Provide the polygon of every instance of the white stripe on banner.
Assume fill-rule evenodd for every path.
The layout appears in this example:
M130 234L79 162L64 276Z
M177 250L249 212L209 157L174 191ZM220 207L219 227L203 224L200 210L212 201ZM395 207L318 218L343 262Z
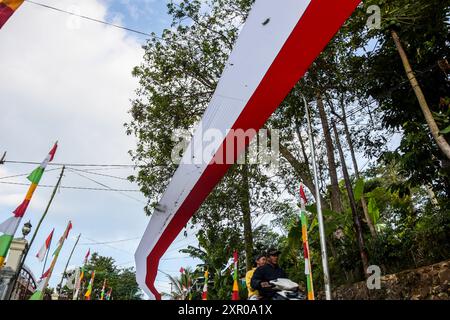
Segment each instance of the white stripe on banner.
M6 220L6 221L1 224L0 225L0 232L6 235L14 236L15 233L20 223L21 218L12 216L14 217L11 217Z

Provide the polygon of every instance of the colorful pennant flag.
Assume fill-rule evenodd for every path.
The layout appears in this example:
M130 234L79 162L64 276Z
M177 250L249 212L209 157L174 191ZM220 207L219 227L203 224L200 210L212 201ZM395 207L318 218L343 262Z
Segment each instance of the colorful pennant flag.
M83 264L80 276L80 278L79 282L81 283L84 277L85 265L87 264L89 256L90 256L90 249L88 249L88 251L86 255L85 254L84 264Z
M95 276L95 270L94 270L91 275L91 278L88 287L87 292L85 294L85 300L91 300L91 298L93 287Z
M101 292L101 295L100 300L104 300L105 294L106 283L106 279L105 277L103 284Z
M88 251L85 256L84 263L85 264L87 264L88 259L90 255L90 249L89 247Z
M305 210L307 202L306 193L305 195L303 184L300 184L300 195L301 209L304 210Z
M82 266L80 272L80 274L75 287L75 291L73 296L73 300L77 300L78 299L79 291L80 293L81 284L84 278L85 268L86 265L88 261L88 259L90 255L90 249L88 249L88 251L85 256L83 265Z
M36 290L29 300L43 300L44 296L45 290L47 287L53 271L60 252L65 240L67 237L70 231L71 222L69 221L68 225L65 230L64 234L61 236L58 247L51 264L48 270L41 276L41 280Z
M4 233L0 238L0 270L2 267L5 259L7 255L13 238L20 224L22 217L24 216L28 206L48 163L53 160L57 147L57 142L45 159L38 168L33 171L28 177L28 179L31 183L27 193L24 200L14 212L14 216L7 219L4 223L0 224L0 233Z
M239 300L239 294L238 275L238 252L236 251L235 250L233 254L234 262L234 274L233 278L234 280L232 292L232 300Z
M0 0L0 30L3 26L14 13L22 4L25 0Z
M70 231L71 230L73 226L72 227L72 223L70 223L68 227L69 229L69 233ZM66 238L67 240L68 234L67 232Z
M50 247L53 235L55 229L53 229L47 238L45 242L39 251L36 255L37 259L38 257L39 262L42 262L44 259L46 254Z
M204 278L205 280L203 288L202 296L202 300L208 300L208 288L209 272L207 271L205 271Z
M302 239L304 252L305 266L305 274L307 278L307 282L308 300L315 300L314 294L313 283L313 279L311 265L308 236L308 219L306 213L305 207L307 202L306 197L303 190L303 186L302 183L300 188L301 206L301 212L300 216L302 228Z

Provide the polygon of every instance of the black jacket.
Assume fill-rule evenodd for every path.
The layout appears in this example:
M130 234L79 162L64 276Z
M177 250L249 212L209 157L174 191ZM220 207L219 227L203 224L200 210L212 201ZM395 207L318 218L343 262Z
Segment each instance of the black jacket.
M268 263L263 266L256 269L251 280L251 287L259 291L263 298L271 298L275 295L276 291L270 288L261 288L261 282L268 282L272 280L275 280L279 278L287 278L286 274L283 269L278 266L274 266Z

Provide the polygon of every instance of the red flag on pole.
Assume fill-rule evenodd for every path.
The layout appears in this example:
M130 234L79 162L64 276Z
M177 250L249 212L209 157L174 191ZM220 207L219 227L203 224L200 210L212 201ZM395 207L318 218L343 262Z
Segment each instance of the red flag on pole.
M301 205L301 209L304 210L305 210L305 207L308 201L307 200L304 190L303 184L300 184L300 193Z
M85 256L85 263L87 263L87 261L90 255L90 249L88 249L88 251Z
M73 227L71 221L69 223L68 229L66 235L66 240L68 236L70 231L72 228Z

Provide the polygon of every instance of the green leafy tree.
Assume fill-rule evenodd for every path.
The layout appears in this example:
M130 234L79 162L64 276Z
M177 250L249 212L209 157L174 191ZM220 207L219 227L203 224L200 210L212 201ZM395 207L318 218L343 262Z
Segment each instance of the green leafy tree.
M97 253L93 253L85 267L85 285L86 289L92 273L95 270L95 279L91 299L94 300L100 299L101 291L105 278L106 280L106 292L110 287L114 290L112 295L114 300L138 300L142 299L142 293L136 281L136 275L133 268L119 268L116 264L114 258L101 256Z

